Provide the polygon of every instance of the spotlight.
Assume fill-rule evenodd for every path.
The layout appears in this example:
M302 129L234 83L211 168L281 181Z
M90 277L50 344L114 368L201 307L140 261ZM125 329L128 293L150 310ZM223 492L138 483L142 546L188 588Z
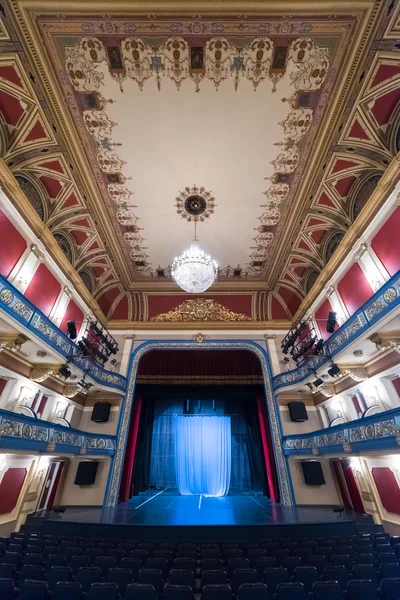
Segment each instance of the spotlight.
M76 339L77 335L76 325L74 320L71 320L67 321L68 334L71 340L72 338L72 340Z
M113 366L116 364L117 360L115 359L114 359L110 361Z
M318 387L322 385L323 385L324 382L323 379L319 378L317 379L316 379L313 383L314 386Z
M337 325L337 313L335 312L329 312L328 317L326 329L328 333L332 333L334 332Z
M329 370L328 368L328 374L330 377L334 377L338 376L341 372L340 368L335 364L332 364L332 366Z
M63 365L59 368L58 373L60 376L66 378L64 379L68 379L71 375L71 371L68 368L68 364L64 364L66 365Z

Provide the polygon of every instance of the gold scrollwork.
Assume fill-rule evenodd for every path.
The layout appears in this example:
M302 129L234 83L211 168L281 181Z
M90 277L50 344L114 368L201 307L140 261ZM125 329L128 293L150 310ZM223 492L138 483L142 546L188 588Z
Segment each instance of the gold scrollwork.
M191 321L200 322L211 322L222 321L226 322L245 321L250 321L251 318L241 313L237 313L230 310L226 307L211 299L206 300L197 298L192 300L185 301L169 312L160 314L151 318L150 321L161 322L167 322L182 321L187 322Z

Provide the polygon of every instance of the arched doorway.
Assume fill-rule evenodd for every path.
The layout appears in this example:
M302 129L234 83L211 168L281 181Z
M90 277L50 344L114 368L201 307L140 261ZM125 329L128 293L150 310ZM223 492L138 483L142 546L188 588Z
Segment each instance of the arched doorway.
M135 420L135 410L143 400L135 390L149 393L148 389L142 389L146 384L146 376L155 378L156 382L148 385L182 385L182 379L199 377L210 386L212 381L216 387L218 377L222 377L226 386L231 385L238 390L241 378L242 385L258 386L258 394L263 392L263 396L259 395L252 401L257 408L257 419L264 419L270 427L270 455L276 464L277 488L282 504L292 505L292 496L286 461L282 451L280 422L270 383L271 376L267 353L260 345L254 342L231 341L227 342L211 341L200 344L189 341L162 341L158 342L143 342L132 354L129 375L128 390L120 418L117 453L112 469L106 496L106 505L115 506L117 502L127 446L132 428L129 427L130 417ZM267 437L260 427L259 439L263 449L263 468L266 469ZM166 370L173 361L177 365L171 375L170 368L166 379ZM220 411L222 405L221 394L213 390L212 394L217 396ZM197 353L198 360L189 359L189 349ZM203 392L202 398L192 399L212 402L214 398L206 397ZM140 426L137 422L135 437L138 444ZM183 397L188 393L181 393L179 400L183 412ZM199 359L206 351L211 351L207 358ZM158 355L150 355L151 351L163 351ZM267 493L271 493L272 483L270 479ZM168 352L167 351L184 351L180 355ZM150 473L151 465L147 464L145 472ZM201 395L198 385L195 396ZM256 386L252 391L253 398L257 391ZM143 359L142 370L139 363ZM186 364L186 374L182 369ZM153 398L158 395L152 391ZM245 353L239 356L238 351ZM191 370L190 364L196 368ZM157 363L153 360L157 356Z

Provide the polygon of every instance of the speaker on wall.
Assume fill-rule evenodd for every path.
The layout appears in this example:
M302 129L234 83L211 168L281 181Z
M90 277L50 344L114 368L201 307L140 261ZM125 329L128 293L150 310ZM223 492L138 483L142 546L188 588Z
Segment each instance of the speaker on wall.
M108 402L98 402L94 404L92 413L91 420L98 423L103 422L108 422L111 408L111 404Z
M308 418L305 403L300 401L294 401L288 403L290 418L292 422L303 422L309 419Z
M74 483L76 485L91 485L95 483L96 475L99 463L95 461L83 461L79 463Z
M325 480L324 475L322 469L321 463L317 461L301 461L305 484L312 486L319 486L325 484Z

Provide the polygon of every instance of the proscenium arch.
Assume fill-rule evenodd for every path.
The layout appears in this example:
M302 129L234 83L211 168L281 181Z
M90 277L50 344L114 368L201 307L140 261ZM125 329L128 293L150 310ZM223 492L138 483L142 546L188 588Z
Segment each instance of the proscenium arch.
M258 343L251 341L229 340L211 340L200 345L196 342L183 340L161 340L159 341L145 341L132 352L130 360L127 389L123 403L117 430L117 449L111 465L105 497L104 506L112 507L117 505L118 496L128 434L139 363L144 354L153 350L177 350L182 349L205 350L210 349L233 350L238 349L247 350L257 355L260 361L264 382L264 386L271 429L282 504L290 507L294 502L293 492L289 470L286 458L283 453L281 440L282 434L279 412L272 390L271 381L271 371L268 354Z

